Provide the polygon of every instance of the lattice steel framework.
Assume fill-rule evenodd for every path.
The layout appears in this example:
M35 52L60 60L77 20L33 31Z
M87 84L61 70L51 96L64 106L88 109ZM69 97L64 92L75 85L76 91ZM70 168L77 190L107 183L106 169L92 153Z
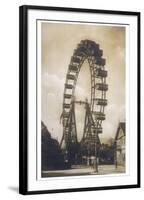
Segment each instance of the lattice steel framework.
M65 148L66 156L65 160L68 162L74 162L75 156L76 156L76 152L80 152L84 155L96 155L96 153L100 144L99 135L102 131L102 121L105 120L105 116L104 109L107 104L106 93L108 89L108 85L106 83L107 72L105 69L105 59L101 57L103 56L103 52L100 48L98 44L93 41L89 40L82 40L77 46L77 47L74 51L73 55L70 62L66 76L65 87L64 86L63 107L62 117L63 129L63 134L61 142L61 146L64 150ZM79 101L79 102L75 100L75 90L78 77L81 67L85 60L87 60L89 64L91 77L91 98L90 102L86 101L85 102ZM83 136L78 149L77 131L76 127L75 110L75 103L85 104L86 111L84 129Z

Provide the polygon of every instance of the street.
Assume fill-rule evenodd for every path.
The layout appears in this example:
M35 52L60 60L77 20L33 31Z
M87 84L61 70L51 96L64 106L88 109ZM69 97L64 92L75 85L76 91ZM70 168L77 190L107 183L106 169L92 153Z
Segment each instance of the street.
M116 168L115 169L115 165L99 165L98 168L98 172L95 172L95 169L93 167L89 166L83 166L77 165L79 166L72 166L72 168L71 169L61 170L56 170L42 171L42 177L54 177L69 176L86 175L94 175L98 174L96 175L112 174L121 173L125 173L125 169L124 166L119 166Z

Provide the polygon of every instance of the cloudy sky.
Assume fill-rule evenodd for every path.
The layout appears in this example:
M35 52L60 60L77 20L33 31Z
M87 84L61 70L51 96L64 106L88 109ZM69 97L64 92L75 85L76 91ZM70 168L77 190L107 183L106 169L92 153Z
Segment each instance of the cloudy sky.
M107 82L109 86L109 89L107 93L108 105L105 112L106 114L106 119L103 123L103 132L100 137L104 142L105 138L114 137L119 121L125 121L125 28L121 26L88 25L84 24L77 24L55 23L43 22L41 27L42 55L41 67L42 67L41 79L42 83L41 88L42 86L41 107L42 119L48 129L52 134L52 136L60 141L62 136L62 124L60 124L60 117L62 110L63 95L65 79L68 67L73 51L81 40L86 39L92 40L99 44L101 49L103 49L103 57L106 58L106 66L105 66L108 71L108 75ZM82 67L78 79L75 95L77 99L82 100L89 99L90 93L90 74L89 67L87 62L85 62ZM82 136L84 123L83 125L85 109L81 106L76 106L76 115L78 136L79 140Z

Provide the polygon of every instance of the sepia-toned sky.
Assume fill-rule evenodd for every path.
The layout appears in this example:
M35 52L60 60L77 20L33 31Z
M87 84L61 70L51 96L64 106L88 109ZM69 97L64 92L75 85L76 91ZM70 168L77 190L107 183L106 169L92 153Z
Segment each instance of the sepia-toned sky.
M106 58L106 66L105 66L108 71L108 75L107 82L109 86L109 89L107 93L108 105L105 111L106 119L103 123L103 132L100 136L102 141L105 141L107 138L115 136L116 131L119 121L125 121L125 27L115 26L93 25L80 24L76 24L54 23L44 22L41 27L42 55L42 67L41 80L42 84L41 101L41 108L42 119L45 124L50 132L51 132L52 136L60 141L62 136L62 124L60 124L60 116L62 112L62 108L64 85L67 71L70 60L74 50L77 46L77 45L81 40L86 39L92 40L99 44L101 49L103 50L103 57ZM75 93L76 99L81 100L89 99L91 83L90 78L90 72L89 67L87 62L85 62L82 67L79 75ZM80 141L83 132L84 120L85 109L81 106L76 106L76 116L78 137Z

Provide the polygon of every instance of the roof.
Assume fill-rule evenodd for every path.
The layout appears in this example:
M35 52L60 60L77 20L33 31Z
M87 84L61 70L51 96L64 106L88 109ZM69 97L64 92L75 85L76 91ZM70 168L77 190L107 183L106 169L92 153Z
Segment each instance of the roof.
M115 138L115 140L117 140L118 134L120 129L122 129L124 135L125 137L125 128L126 130L125 126L126 128L125 122L120 122L118 126Z
M120 122L120 126L122 129L124 133L125 136L125 122Z
M50 139L51 137L51 135L43 121L41 121L41 129L42 137L44 135L49 137Z

